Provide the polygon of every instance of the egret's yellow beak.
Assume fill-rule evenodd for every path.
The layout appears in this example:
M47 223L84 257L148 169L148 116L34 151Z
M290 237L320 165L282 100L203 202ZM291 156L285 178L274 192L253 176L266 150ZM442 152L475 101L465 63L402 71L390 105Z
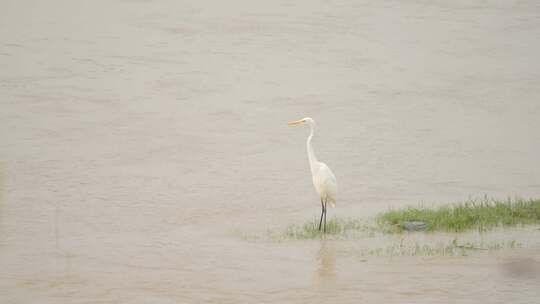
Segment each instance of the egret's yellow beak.
M296 125L301 124L305 122L306 121L302 119L300 120L292 121L288 122L288 125Z

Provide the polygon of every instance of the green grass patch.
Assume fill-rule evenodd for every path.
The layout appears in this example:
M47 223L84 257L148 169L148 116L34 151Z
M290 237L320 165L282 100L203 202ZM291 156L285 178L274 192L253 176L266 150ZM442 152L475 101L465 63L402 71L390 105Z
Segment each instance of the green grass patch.
M361 219L345 218L332 218L327 221L326 228L326 233L318 230L319 220L308 221L301 225L295 224L287 226L283 231L273 235L273 239L313 239L325 236L330 236L334 237L345 236L354 233L363 232L369 234L375 233L378 229L373 223Z
M431 208L425 207L411 207L400 210L390 210L379 215L377 219L380 228L388 232L397 232L401 231L403 222L408 221L421 221L427 223L427 231L453 231L458 232L473 229L477 229L483 231L500 226L515 226L521 224L534 224L540 222L540 199L531 199L527 200L518 198L502 201L484 198L480 200L470 200L465 202L438 207ZM388 227L394 227L389 230Z
M522 247L522 244L514 240L494 242L468 242L460 245L456 238L448 242L440 241L430 244L413 241L401 242L382 247L368 248L363 249L358 252L360 256L467 256L479 252L493 251L505 249L518 248Z

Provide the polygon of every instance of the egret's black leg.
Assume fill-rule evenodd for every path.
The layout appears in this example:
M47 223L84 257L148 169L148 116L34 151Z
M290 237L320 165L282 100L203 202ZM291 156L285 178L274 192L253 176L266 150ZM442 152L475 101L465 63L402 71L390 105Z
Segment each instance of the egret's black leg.
M324 204L324 233L326 233L326 221L327 205L327 199L325 199Z
M322 198L321 199L321 204L322 208L320 221L319 226L319 231L321 230L321 226L323 218L323 214L325 213L325 208Z

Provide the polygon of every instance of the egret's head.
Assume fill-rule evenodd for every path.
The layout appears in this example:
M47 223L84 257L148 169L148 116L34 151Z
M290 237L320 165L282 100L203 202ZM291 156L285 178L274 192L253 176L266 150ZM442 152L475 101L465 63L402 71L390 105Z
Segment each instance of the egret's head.
M313 119L309 117L305 117L305 118L299 120L293 121L288 122L289 125L297 125L306 123L311 126L314 126L315 124L314 120Z

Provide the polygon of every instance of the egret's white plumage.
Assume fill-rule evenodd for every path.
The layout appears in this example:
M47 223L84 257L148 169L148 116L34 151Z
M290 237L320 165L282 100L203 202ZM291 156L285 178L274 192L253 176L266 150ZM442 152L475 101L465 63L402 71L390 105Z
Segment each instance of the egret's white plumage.
M306 143L308 156L312 177L313 184L320 197L322 207L321 218L319 226L319 230L321 229L321 225L324 215L324 223L325 221L324 229L326 232L326 206L328 202L335 208L337 189L337 182L333 173L325 163L318 161L313 151L312 140L314 133L315 123L312 118L307 117L296 121L289 122L289 125L294 125L306 123L310 126L310 135L309 135Z
M319 168L317 172L312 177L314 186L321 199L325 200L333 206L331 207L335 207L336 203L337 185L336 179L334 175L330 169L325 163L319 162Z

